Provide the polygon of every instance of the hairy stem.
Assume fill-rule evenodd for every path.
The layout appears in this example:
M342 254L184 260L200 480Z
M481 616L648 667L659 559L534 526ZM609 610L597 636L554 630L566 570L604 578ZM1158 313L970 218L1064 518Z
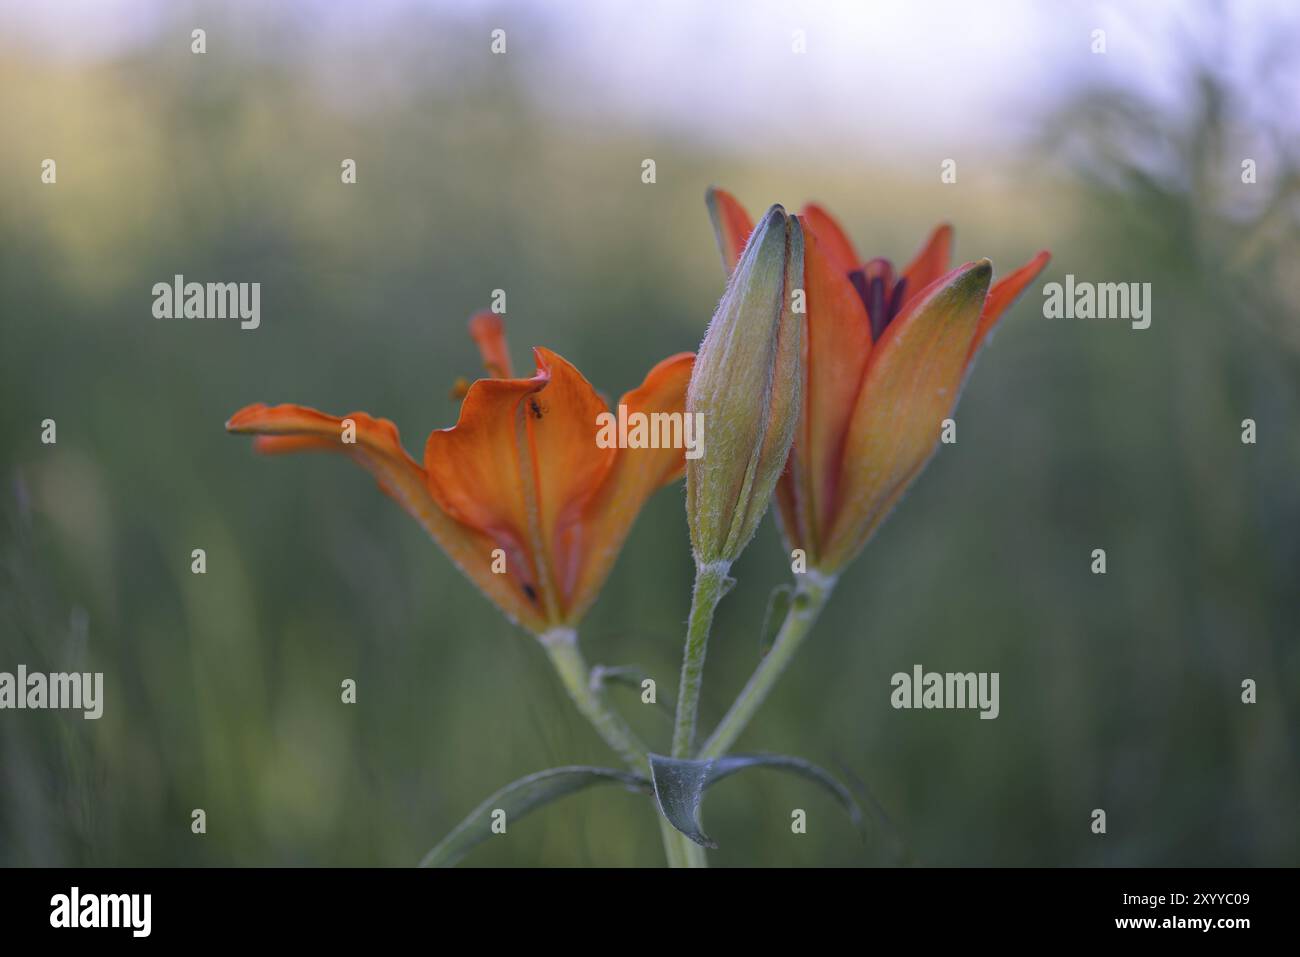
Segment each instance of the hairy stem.
M816 622L835 585L835 579L810 571L799 576L791 604L771 649L767 652L744 688L715 730L702 747L699 758L717 758L728 752L765 699Z
M708 639L715 610L726 590L728 579L726 562L698 566L695 582L682 667L671 754L676 758L689 758L693 749L697 714Z
M696 722L708 639L715 610L728 586L728 564L698 565L689 620L679 688L671 756L679 758L689 758L693 749ZM669 864L673 867L707 867L704 850L664 821L660 823Z

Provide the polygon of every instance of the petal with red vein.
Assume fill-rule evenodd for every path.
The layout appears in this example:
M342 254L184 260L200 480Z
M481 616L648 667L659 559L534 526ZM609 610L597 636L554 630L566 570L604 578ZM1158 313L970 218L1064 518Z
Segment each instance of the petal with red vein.
M548 349L534 349L538 367L549 379L545 388L524 402L540 533L561 595L569 593L579 571L569 551L558 547L559 532L576 522L614 464L619 449L598 447L599 416L609 410L592 386L569 362Z
M507 538L523 551L531 551L529 512L523 485L526 476L531 481L531 463L526 460L522 401L540 391L546 384L545 373L530 379L479 379L470 386L455 427L433 431L426 442L424 459L430 492L448 513L498 539Z

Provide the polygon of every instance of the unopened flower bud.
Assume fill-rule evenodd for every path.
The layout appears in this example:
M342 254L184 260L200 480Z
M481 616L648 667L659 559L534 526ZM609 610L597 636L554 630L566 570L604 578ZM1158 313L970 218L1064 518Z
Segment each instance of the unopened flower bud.
M802 306L803 238L799 222L778 205L772 207L750 236L699 349L686 398L687 413L703 413L707 439L702 456L687 464L687 511L692 543L698 565L731 564L749 542L767 508L793 442L802 393L800 362L805 317Z

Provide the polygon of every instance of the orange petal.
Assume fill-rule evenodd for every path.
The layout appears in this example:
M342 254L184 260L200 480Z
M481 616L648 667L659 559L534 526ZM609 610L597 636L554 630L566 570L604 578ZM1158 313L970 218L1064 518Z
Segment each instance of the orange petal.
M404 507L425 529L455 563L508 617L535 631L543 629L546 623L521 590L505 576L491 574L491 554L497 543L479 531L454 519L429 494L425 471L405 451L394 423L359 413L337 418L303 406L254 404L238 411L226 425L231 432L256 434L255 449L274 454L298 451L335 451L346 455L373 475L383 491ZM342 441L344 425L348 418L354 423L356 443L349 444Z
M615 463L619 450L613 447L601 448L597 443L600 415L609 411L606 404L579 371L559 355L541 347L534 350L539 368L547 371L551 381L537 397L537 403L529 402L526 419L536 478L537 504L542 538L561 597L571 594L579 572L579 556L570 548L562 547L561 534L577 523L587 505Z
M469 321L469 333L479 348L488 376L494 378L513 378L513 372L502 320L499 315L488 311L479 311Z
M904 270L902 274L907 283L903 296L904 305L921 295L932 283L945 275L949 269L953 232L952 227L945 222L935 229L917 254Z
M396 426L390 420L374 418L363 412L355 412L343 417L330 416L308 407L288 404L271 407L260 403L241 408L226 424L228 432L258 435L254 445L257 451L270 454L309 450L337 451L346 454L373 474L382 489L419 518L411 506L417 503L423 507L428 493L416 494L423 483L422 470L402 447ZM351 421L356 442L343 442L345 425Z
M1011 306L1042 271L1050 260L1050 253L1044 249L1026 264L997 281L990 290L967 358L968 365L1003 313Z
M953 408L962 379L965 359L976 329L992 272L991 264L986 260L954 270L920 300L912 302L890 325L873 349L849 427L842 467L838 509L822 565L823 570L834 570L855 556L934 451L943 420Z
M561 535L561 552L573 557L567 561L580 570L568 594L568 619L577 620L594 600L614 564L623 543L645 500L658 488L680 478L685 470L685 450L681 448L627 448L617 450L612 467L597 493L590 501L581 522L570 526ZM685 397L694 361L693 353L681 353L663 360L650 370L642 385L621 397L620 403L629 413L685 413Z
M253 442L253 449L260 454L285 454L306 451L340 451L338 440L306 435L255 435Z
M777 486L778 505L790 547L802 547L814 559L820 552L831 517L846 433L872 347L870 324L863 301L838 263L829 255L819 232L805 235L804 262L804 286L807 298L807 323L804 341L804 390L800 420L788 468Z
M455 428L432 432L426 445L425 460L432 495L451 513L505 544L510 567L521 567L528 590L537 595L550 621L557 622L564 618L563 589L577 575L574 566L557 564L559 531L575 521L613 463L615 450L596 447L597 415L607 410L591 386L564 358L541 348L534 350L539 373L531 379L484 379L472 384Z
M706 194L706 201L713 224L718 245L722 256L724 268L729 275L739 260L753 227L753 222L744 208L731 194L723 190L710 187Z
M429 493L450 515L478 530L506 552L507 573L518 582L526 597L537 605L537 613L546 616L542 580L545 572L537 567L523 476L532 472L527 455L521 402L544 388L547 376L540 374L531 379L479 379L470 386L455 427L431 432L426 442L424 459Z
M816 236L821 245L825 256L835 264L841 273L846 275L859 267L861 263L851 241L839 224L823 207L814 203L808 203L801 212L800 217Z

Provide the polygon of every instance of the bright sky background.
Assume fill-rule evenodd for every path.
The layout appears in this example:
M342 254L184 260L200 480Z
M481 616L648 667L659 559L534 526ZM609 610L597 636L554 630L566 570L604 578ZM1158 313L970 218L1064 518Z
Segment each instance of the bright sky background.
M366 2L233 0L220 7L250 27L269 9L292 27L276 31L279 42L290 37L313 65L346 62L352 49L382 50L386 37L412 42L444 20L453 39L489 44L483 26L501 26L545 108L598 121L651 127L753 148L765 138L813 137L824 147L890 155L908 147L941 150L951 142L1011 148L1034 127L1033 118L1076 85L1102 81L1140 92L1177 111L1183 96L1181 65L1192 50L1231 76L1249 108L1276 121L1300 115L1300 6L1295 0L1080 2L1060 0L804 0L659 0L508 0L494 4L475 0L372 0ZM188 19L202 26L212 7L148 0L0 0L0 37L42 57L82 59L117 55ZM1107 54L1091 53L1092 30L1106 30ZM791 52L794 30L806 31L807 54ZM449 40L430 35L430 49Z

